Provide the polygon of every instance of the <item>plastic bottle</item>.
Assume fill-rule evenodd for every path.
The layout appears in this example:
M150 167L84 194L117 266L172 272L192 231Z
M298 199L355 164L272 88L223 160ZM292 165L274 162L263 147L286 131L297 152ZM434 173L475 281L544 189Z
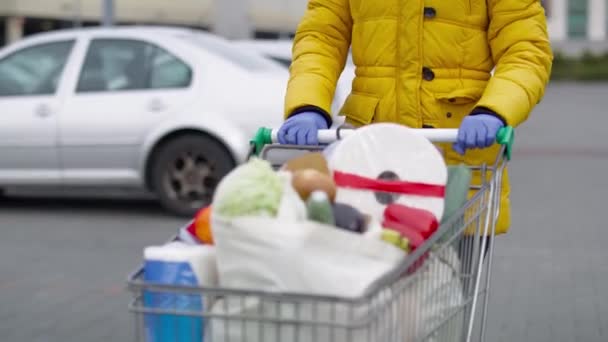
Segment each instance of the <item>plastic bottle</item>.
M179 241L160 246L149 246L144 249L144 269L143 280L147 283L153 285L167 285L196 288L217 286L218 280L214 246L206 245L192 245ZM146 308L160 310L158 313L144 313L145 342L163 342L168 341L191 342L203 342L205 323L203 317L183 314L187 312L200 313L207 309L210 304L205 296L195 291L191 293L175 291L163 291L148 289L143 291L143 303Z
M309 220L316 221L325 224L331 225L335 225L335 220L333 212L332 206L326 193L322 191L313 191L307 201L307 212Z

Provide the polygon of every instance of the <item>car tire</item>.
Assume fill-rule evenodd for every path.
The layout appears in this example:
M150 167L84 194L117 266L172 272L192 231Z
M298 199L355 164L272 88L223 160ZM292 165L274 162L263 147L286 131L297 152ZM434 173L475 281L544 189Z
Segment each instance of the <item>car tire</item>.
M185 217L192 217L200 209L210 204L217 185L222 178L234 168L236 164L230 153L224 145L211 137L201 134L187 134L172 139L162 145L152 157L154 158L151 164L151 187L158 197L162 206L174 215Z

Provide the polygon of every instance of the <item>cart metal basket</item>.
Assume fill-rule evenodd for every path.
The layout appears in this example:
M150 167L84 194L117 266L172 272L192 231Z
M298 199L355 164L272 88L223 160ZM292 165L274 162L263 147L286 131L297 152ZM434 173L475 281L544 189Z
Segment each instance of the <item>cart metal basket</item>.
M421 246L411 253L396 269L380 279L359 299L311 295L304 293L281 293L219 288L199 288L148 284L143 279L143 267L138 268L128 279L128 287L132 294L130 309L135 315L136 341L153 341L146 328L157 318L174 319L175 324L165 335L163 342L201 341L220 342L369 342L456 341L484 340L491 276L494 230L499 212L500 187L503 171L510 157L514 131L508 127L499 132L498 141L502 146L494 164L474 166L474 170L481 173L483 184L473 184L474 195ZM287 146L270 143L276 141L276 131L261 129L252 143L252 152L272 162L278 168L288 157L311 150L304 147ZM437 130L419 130L433 142L455 141L457 130ZM145 295L161 294L176 301L162 309L146 307ZM204 304L200 310L179 309L179 300L199 299ZM329 143L340 138L340 131L324 130L319 133L320 143Z

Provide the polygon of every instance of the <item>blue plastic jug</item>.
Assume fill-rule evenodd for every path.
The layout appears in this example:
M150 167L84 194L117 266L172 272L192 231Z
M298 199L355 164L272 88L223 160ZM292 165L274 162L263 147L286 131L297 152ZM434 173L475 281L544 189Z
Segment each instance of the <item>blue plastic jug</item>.
M144 291L144 304L145 308L161 309L167 311L159 314L148 313L144 314L145 332L146 342L202 342L204 329L202 317L174 314L185 311L202 312L203 306L201 295L185 293L170 292ZM198 286L197 276L188 262L179 262L156 260L145 260L144 267L144 279L147 284Z

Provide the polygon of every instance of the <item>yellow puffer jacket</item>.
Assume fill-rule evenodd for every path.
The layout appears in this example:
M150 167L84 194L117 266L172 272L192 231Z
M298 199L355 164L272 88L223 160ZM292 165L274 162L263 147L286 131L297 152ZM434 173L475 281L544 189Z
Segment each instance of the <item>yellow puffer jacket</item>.
M412 127L457 128L464 117L475 110L489 110L503 119L508 125L517 126L523 122L542 97L551 71L552 55L547 31L544 11L539 0L453 0L447 1L425 0L309 0L307 9L296 33L293 51L293 58L285 105L285 117L311 107L329 114L337 80L343 68L350 46L357 74L352 85L352 92L345 102L340 112L348 123L358 126L376 122L396 122ZM464 162L470 165L492 162L496 158L497 146L484 150L470 150L463 158L452 150L450 145L444 145L448 163ZM496 233L505 233L510 225L510 213L508 175L504 176L501 211ZM495 67L494 77L490 72Z

